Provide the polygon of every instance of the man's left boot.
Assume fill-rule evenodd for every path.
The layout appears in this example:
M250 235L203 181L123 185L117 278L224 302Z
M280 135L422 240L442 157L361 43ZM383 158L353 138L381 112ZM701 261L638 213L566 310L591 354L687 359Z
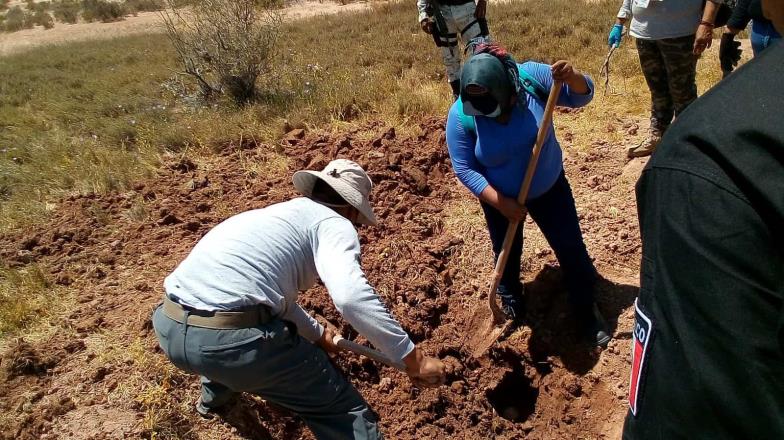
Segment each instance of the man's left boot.
M580 334L587 342L593 346L600 348L606 348L611 338L604 319L595 303L589 305L578 307L576 311Z

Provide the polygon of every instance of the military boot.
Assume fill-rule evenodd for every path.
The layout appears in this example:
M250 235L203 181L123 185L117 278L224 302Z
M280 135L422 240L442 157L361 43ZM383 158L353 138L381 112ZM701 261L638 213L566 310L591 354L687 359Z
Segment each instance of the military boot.
M627 157L632 158L649 156L653 153L660 142L662 138L660 134L652 132L639 144L637 146L629 148L627 151Z

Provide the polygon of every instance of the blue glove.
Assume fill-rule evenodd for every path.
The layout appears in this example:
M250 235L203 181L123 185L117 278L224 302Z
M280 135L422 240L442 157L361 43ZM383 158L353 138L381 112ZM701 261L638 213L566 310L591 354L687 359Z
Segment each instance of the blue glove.
M612 28L609 34L608 41L608 46L614 46L612 45L620 46L622 35L623 25L619 24L615 24Z

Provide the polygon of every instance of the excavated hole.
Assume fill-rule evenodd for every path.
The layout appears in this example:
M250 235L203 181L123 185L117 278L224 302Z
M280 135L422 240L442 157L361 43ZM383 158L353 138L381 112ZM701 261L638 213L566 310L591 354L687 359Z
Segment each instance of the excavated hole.
M527 420L534 412L539 390L533 386L530 379L524 375L522 369L516 368L513 371L506 373L499 384L493 389L487 391L486 395L490 404L500 416L510 421L518 423Z

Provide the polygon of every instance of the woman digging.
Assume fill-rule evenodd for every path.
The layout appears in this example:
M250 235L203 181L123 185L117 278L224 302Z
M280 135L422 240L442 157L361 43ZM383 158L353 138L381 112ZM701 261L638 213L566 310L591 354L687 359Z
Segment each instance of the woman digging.
M522 221L528 210L553 249L561 266L581 336L596 346L605 347L610 339L603 319L594 303L594 286L597 274L583 241L572 193L562 165L562 153L552 127L544 145L525 205L521 205L516 200L544 112L547 91L555 81L563 81L563 86L556 105L575 108L588 104L593 98L593 84L588 77L576 71L567 60L558 61L551 66L533 62L518 64L499 44L482 42L474 46L474 54L465 64L462 71L460 98L451 108L448 116L446 137L450 156L455 173L461 182L479 199L486 219L495 257L499 255L509 221ZM521 226L516 232L498 290L504 314L518 325L524 317L523 286L520 280L520 268L523 240Z

